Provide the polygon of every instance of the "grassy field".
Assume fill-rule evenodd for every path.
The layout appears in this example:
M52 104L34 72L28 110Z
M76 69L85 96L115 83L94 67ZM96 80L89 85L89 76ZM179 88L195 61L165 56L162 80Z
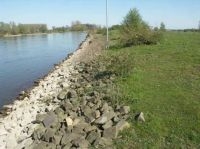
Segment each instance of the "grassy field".
M109 69L113 70L121 75L117 79L116 83L121 93L116 99L122 103L130 105L132 111L130 121L132 124L132 128L122 133L122 138L118 139L116 142L118 148L196 148L200 148L200 33L167 32L164 35L164 39L157 45L151 45L137 46L126 48L112 48L107 51L107 56L109 55L111 63ZM146 123L141 123L135 122L134 117L135 114L140 111L144 112ZM117 32L112 32L111 37L113 46L118 42Z

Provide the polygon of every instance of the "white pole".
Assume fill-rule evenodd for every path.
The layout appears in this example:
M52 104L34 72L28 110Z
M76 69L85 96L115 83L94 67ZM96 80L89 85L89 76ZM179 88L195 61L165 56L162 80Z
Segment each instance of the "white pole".
M109 36L108 23L108 0L106 0L106 25L107 31L106 44L106 48L109 48Z

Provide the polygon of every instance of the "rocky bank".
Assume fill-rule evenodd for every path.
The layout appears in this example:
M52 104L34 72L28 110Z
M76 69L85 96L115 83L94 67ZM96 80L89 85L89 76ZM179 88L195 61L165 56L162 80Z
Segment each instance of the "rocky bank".
M130 110L129 106L112 105L111 99L110 88L112 88L115 75L107 71L103 63L97 61L97 57L101 54L104 45L103 42L97 41L94 36L88 36L76 52L61 63L55 66L54 70L43 79L36 81L36 86L28 92L22 92L19 97L20 100L17 100L11 105L4 106L4 110L1 110L0 127L0 148L17 149L47 148L50 149L69 149L78 148L82 149L91 148L113 148L113 140L118 137L119 132L125 128L129 127L129 123L126 121Z

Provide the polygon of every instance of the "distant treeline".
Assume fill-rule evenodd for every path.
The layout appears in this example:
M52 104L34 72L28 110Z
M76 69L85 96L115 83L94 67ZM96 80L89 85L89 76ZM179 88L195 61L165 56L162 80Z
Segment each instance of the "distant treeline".
M173 29L169 31L183 32L200 32L200 29Z
M0 36L11 35L27 34L42 33L60 32L75 31L91 31L100 28L100 26L93 24L83 24L79 21L76 21L72 22L71 26L55 27L54 25L49 31L46 24L17 24L14 22L7 23L1 22L0 23Z
M100 26L93 24L83 24L79 21L75 21L73 22L72 22L71 26L56 27L52 27L52 31L51 29L50 32L59 32L74 31L89 31L94 30L100 28Z
M27 34L40 33L46 33L48 31L47 26L46 24L16 24L13 22L8 23L0 22L0 36L9 35Z

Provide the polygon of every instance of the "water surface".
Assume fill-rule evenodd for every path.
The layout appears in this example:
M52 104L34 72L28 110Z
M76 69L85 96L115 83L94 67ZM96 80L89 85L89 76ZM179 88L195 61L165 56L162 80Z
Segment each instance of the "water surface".
M78 33L80 32L75 33L69 32L70 33L54 34L41 35L29 36L13 37L5 38L0 38L0 107L4 106L3 105L11 103L13 99L17 96L20 91L24 90L32 85L33 81L43 76L49 72L53 68L53 64L60 62L63 59L70 53L76 50L81 42L85 39L87 33Z

